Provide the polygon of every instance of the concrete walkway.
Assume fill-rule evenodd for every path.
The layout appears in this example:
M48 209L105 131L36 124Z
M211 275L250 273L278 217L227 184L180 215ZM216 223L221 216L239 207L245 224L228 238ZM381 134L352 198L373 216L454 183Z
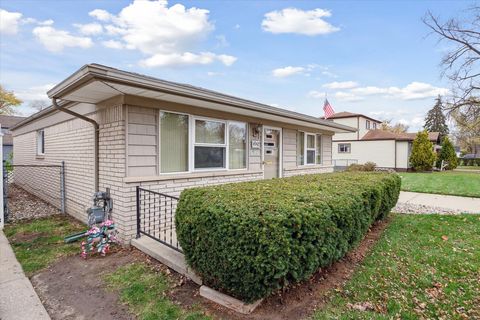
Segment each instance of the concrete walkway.
M480 213L480 198L453 196L434 194L423 193L409 192L401 191L398 203L404 203L417 205L421 205L431 207L438 207L445 208L453 210L459 210L471 212Z
M2 230L0 230L0 320L23 320L27 319L44 320L49 320L50 318L29 280L25 275L19 263L16 258L10 245Z

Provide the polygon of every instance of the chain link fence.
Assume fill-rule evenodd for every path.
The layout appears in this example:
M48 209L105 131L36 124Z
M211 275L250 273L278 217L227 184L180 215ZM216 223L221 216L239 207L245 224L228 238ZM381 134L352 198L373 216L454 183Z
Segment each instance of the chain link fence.
M4 205L5 221L13 219L30 218L48 215L53 211L65 212L65 167L63 162L59 165L21 165L11 164L4 162L3 178L4 190Z

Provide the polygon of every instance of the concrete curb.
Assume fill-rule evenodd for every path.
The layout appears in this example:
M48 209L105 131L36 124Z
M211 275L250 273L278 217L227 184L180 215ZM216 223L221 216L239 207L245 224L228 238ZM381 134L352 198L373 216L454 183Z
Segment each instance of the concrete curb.
M255 308L259 306L264 299L260 299L250 304L247 304L239 300L228 295L222 293L204 285L200 286L200 294L201 296L221 305L240 313L245 314L249 314L255 310Z
M26 319L47 320L51 319L29 280L25 275L4 233L0 229L0 319L5 320L22 320Z

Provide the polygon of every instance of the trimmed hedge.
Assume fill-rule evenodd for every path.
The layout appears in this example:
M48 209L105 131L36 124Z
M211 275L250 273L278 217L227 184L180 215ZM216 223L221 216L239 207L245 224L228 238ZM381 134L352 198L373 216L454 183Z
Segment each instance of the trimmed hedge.
M205 284L247 302L252 302L292 283L307 279L318 269L329 265L342 257L363 238L373 222L386 216L398 200L400 188L400 177L396 174L353 172L306 175L287 178L257 181L188 189L182 192L177 208L175 220L178 238L188 263L201 277Z

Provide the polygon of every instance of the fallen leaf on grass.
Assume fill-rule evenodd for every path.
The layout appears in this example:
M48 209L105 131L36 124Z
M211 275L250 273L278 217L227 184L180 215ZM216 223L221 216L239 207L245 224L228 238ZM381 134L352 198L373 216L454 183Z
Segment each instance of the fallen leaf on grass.
M449 240L447 239L449 238L445 235L444 234L441 238L445 241Z
M348 308L359 311L371 311L375 310L375 309L372 303L368 302L360 302L362 303L357 303L353 304L349 303L347 305Z

